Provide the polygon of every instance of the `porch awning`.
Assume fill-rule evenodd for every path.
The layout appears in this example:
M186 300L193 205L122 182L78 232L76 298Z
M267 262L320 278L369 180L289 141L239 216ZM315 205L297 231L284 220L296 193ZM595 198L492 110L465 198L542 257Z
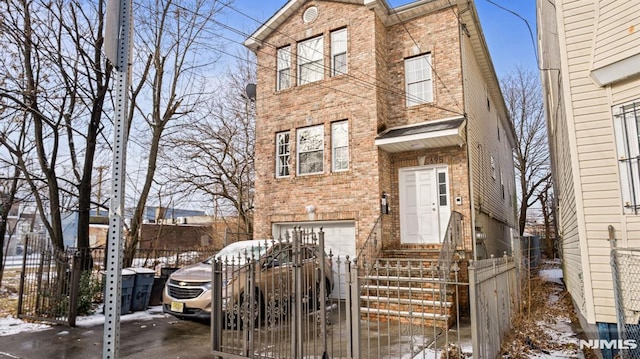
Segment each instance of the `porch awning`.
M429 148L435 148L455 146L462 146L465 142L464 130L466 123L464 116L449 119L432 121L415 125L391 128L381 133L375 140L376 145L388 152L398 152L411 151Z

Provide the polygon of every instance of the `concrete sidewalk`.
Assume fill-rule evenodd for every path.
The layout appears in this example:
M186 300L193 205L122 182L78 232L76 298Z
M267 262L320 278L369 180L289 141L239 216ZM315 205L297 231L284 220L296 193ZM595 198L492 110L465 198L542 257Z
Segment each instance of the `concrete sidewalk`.
M119 358L144 359L154 358L197 359L211 358L210 329L208 324L189 321L180 321L173 317L167 316L120 323L120 333ZM0 359L42 359L46 358L65 359L85 359L102 358L103 334L103 325L86 328L73 328L59 325L47 330L29 333L25 332L6 336L0 336Z

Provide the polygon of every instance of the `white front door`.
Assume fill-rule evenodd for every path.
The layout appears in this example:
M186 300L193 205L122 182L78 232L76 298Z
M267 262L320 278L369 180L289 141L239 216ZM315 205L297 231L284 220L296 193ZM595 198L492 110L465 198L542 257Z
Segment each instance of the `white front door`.
M448 219L448 188L446 167L419 167L399 170L399 178L401 243L412 244L421 244L440 243L443 230L442 222Z

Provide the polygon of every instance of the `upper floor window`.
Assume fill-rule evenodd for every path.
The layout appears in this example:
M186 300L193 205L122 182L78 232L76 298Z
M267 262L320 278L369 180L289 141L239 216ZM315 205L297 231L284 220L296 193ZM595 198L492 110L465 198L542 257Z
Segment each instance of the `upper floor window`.
M297 130L297 174L302 175L319 173L323 173L324 130L323 125L319 125L315 126L303 128Z
M287 46L277 50L277 90L281 90L289 88L291 86L290 82L291 74L291 47Z
M613 115L616 145L620 177L621 189L624 211L637 214L640 207L640 146L639 139L640 131L639 127L640 117L640 100L618 106L613 108Z
M324 72L323 53L323 36L319 36L314 38L303 41L298 44L298 53L297 57L298 61L298 85L302 85L313 82L318 81L323 79Z
M290 135L288 130L284 132L280 132L276 134L276 177L288 177L290 173L289 169L290 157L290 147L289 143Z
M405 59L405 72L406 94L406 103L407 107L425 103L433 102L433 99L431 65L431 58L430 54L423 55L407 59Z
M349 169L349 142L348 121L340 121L332 123L332 168L334 172L345 171Z
M331 32L331 76L335 76L347 73L347 28L342 29Z

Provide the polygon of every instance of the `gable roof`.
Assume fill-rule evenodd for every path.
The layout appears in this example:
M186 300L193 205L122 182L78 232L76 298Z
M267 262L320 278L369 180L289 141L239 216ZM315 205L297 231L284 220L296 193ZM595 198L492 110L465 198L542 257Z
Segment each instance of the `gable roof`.
M375 12L387 27L420 16L436 11L454 6L458 7L458 17L463 31L469 38L476 58L491 93L499 94L499 99L494 99L494 103L505 116L499 116L504 128L507 129L508 139L512 147L516 147L515 132L513 124L509 117L508 111L501 91L499 83L484 36L473 0L419 0L392 9L386 0L330 0L334 2L362 5ZM255 52L270 35L294 13L310 0L290 0L244 41L243 45Z
M309 0L290 0L284 5L252 34L245 40L243 44L252 51L256 51L263 41L270 35L295 12ZM363 0L331 0L335 2L353 4L363 4Z

